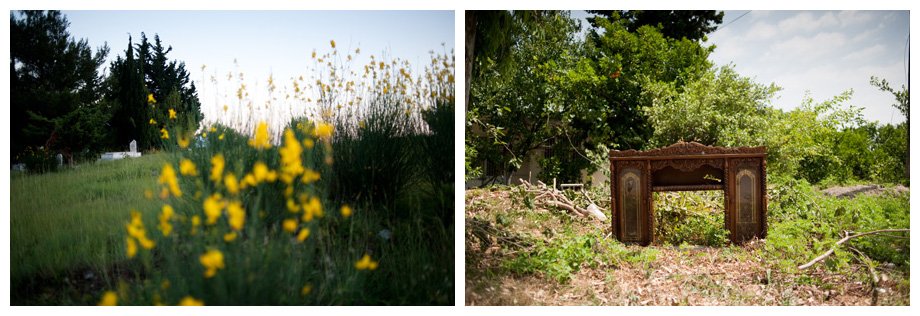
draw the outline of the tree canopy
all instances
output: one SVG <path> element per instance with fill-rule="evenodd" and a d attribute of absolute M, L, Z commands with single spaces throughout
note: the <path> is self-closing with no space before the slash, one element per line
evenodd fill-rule
<path fill-rule="evenodd" d="M 474 53 L 467 121 L 466 167 L 469 176 L 506 177 L 526 165 L 539 167 L 539 178 L 582 182 L 585 172 L 606 167 L 608 149 L 647 149 L 665 146 L 681 140 L 720 146 L 767 146 L 771 174 L 805 179 L 813 183 L 825 181 L 842 182 L 857 179 L 887 182 L 905 182 L 908 162 L 907 133 L 909 121 L 896 126 L 865 122 L 861 108 L 851 104 L 851 89 L 823 102 L 808 96 L 792 110 L 781 110 L 771 104 L 781 87 L 762 84 L 736 73 L 733 65 L 715 66 L 707 58 L 717 48 L 706 44 L 706 34 L 715 31 L 724 14 L 713 11 L 593 11 L 586 30 L 567 11 L 504 11 L 478 15 L 507 23 L 504 34 L 477 38 Z M 895 107 L 907 116 L 909 100 L 907 87 L 894 91 L 886 81 L 872 77 L 871 83 L 897 97 Z M 481 43 L 490 39 L 499 43 Z"/>
<path fill-rule="evenodd" d="M 173 47 L 163 45 L 158 35 L 151 43 L 143 33 L 138 44 L 129 36 L 127 50 L 111 64 L 107 75 L 100 72 L 109 51 L 107 44 L 93 50 L 85 39 L 76 40 L 67 30 L 69 23 L 64 15 L 57 11 L 18 11 L 10 13 L 11 31 L 10 85 L 11 95 L 11 151 L 14 162 L 29 162 L 47 160 L 55 154 L 62 153 L 72 162 L 74 158 L 93 159 L 98 152 L 108 149 L 124 151 L 131 140 L 137 140 L 141 149 L 157 148 L 162 145 L 160 129 L 168 127 L 187 135 L 195 131 L 203 117 L 195 86 L 189 79 L 189 74 L 183 62 L 171 60 L 167 56 Z"/>
<path fill-rule="evenodd" d="M 70 159 L 73 155 L 101 149 L 106 143 L 106 129 L 107 113 L 106 106 L 101 100 L 103 79 L 98 70 L 103 63 L 108 52 L 108 46 L 99 47 L 94 52 L 85 39 L 78 40 L 72 37 L 67 30 L 69 23 L 63 15 L 56 11 L 22 11 L 10 13 L 10 39 L 11 43 L 10 68 L 11 153 L 16 157 L 25 151 L 27 147 L 44 152 L 56 151 L 64 154 Z"/>

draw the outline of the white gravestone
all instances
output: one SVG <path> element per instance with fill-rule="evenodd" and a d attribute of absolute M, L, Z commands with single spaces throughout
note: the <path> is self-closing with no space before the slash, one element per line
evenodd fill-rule
<path fill-rule="evenodd" d="M 138 152 L 137 151 L 137 145 L 135 140 L 132 140 L 129 144 L 129 152 L 134 153 Z"/>

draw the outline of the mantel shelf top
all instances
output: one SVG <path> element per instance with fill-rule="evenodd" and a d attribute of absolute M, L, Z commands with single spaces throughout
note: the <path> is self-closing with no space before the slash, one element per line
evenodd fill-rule
<path fill-rule="evenodd" d="M 761 146 L 755 147 L 722 147 L 705 145 L 695 142 L 687 142 L 679 141 L 667 147 L 653 149 L 644 151 L 631 150 L 610 150 L 610 159 L 623 158 L 664 157 L 687 156 L 706 156 L 710 157 L 727 156 L 766 156 L 766 147 Z"/>

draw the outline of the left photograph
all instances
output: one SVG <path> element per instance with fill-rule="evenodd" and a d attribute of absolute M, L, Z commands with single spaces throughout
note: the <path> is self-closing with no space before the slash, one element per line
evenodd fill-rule
<path fill-rule="evenodd" d="M 454 305 L 454 172 L 455 68 L 454 11 L 10 11 L 10 297 L 12 305 Z"/>

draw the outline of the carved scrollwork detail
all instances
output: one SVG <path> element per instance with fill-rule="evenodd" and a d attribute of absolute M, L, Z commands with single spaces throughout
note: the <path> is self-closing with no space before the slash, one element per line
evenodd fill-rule
<path fill-rule="evenodd" d="M 651 168 L 653 172 L 669 167 L 674 168 L 683 172 L 690 172 L 707 165 L 717 169 L 723 169 L 723 159 L 675 159 L 673 160 L 655 160 L 651 162 Z"/>
<path fill-rule="evenodd" d="M 754 147 L 727 147 L 709 146 L 694 142 L 684 142 L 680 141 L 667 147 L 653 149 L 645 151 L 629 150 L 613 150 L 609 153 L 611 157 L 657 156 L 684 155 L 699 155 L 722 154 L 759 154 L 766 153 L 766 148 L 762 146 Z"/>

